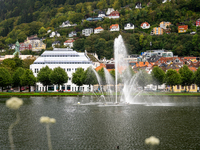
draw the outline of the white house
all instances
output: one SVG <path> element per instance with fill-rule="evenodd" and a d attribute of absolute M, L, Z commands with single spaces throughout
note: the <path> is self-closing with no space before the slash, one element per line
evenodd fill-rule
<path fill-rule="evenodd" d="M 141 24 L 141 28 L 144 29 L 149 29 L 150 28 L 150 24 L 148 22 L 144 22 Z"/>
<path fill-rule="evenodd" d="M 62 23 L 63 24 L 59 26 L 61 27 L 69 27 L 73 25 L 71 25 L 69 20 L 66 21 Z"/>
<path fill-rule="evenodd" d="M 68 36 L 71 37 L 77 36 L 77 32 L 75 31 L 73 31 L 69 33 Z"/>
<path fill-rule="evenodd" d="M 91 36 L 89 35 L 93 33 L 93 28 L 87 28 L 82 30 L 82 35 L 89 36 Z"/>
<path fill-rule="evenodd" d="M 71 24 L 69 20 L 66 21 L 62 23 L 63 24 L 59 26 L 61 27 L 67 27 L 76 26 L 78 24 Z"/>
<path fill-rule="evenodd" d="M 89 85 L 84 85 L 79 88 L 81 89 L 78 89 L 78 86 L 72 83 L 72 74 L 80 67 L 84 69 L 85 71 L 88 67 L 92 66 L 92 63 L 84 52 L 77 52 L 72 49 L 66 48 L 54 48 L 53 51 L 44 51 L 41 55 L 41 56 L 36 59 L 32 65 L 30 65 L 30 69 L 32 70 L 35 77 L 37 77 L 38 72 L 44 67 L 47 66 L 52 70 L 57 67 L 60 67 L 64 69 L 68 75 L 68 82 L 63 84 L 61 87 L 63 91 L 79 91 L 77 90 L 84 91 L 88 91 L 89 89 Z M 36 91 L 45 91 L 46 89 L 45 90 L 46 87 L 41 84 L 42 83 L 37 82 L 36 85 Z M 49 85 L 48 84 L 47 89 L 49 91 L 57 91 L 58 87 L 58 85 Z M 93 87 L 91 87 L 91 90 L 93 90 Z"/>
<path fill-rule="evenodd" d="M 110 31 L 119 31 L 119 25 L 117 24 L 112 24 L 110 27 Z"/>
<path fill-rule="evenodd" d="M 51 32 L 51 30 L 49 30 L 48 29 L 47 34 Z"/>
<path fill-rule="evenodd" d="M 171 0 L 162 0 L 162 3 L 166 3 L 168 1 L 170 2 Z"/>
<path fill-rule="evenodd" d="M 65 40 L 64 45 L 70 48 L 74 47 L 73 46 L 73 42 L 76 40 L 70 39 L 66 41 Z"/>
<path fill-rule="evenodd" d="M 98 17 L 104 18 L 106 15 L 104 11 L 99 11 L 98 13 Z"/>
<path fill-rule="evenodd" d="M 141 2 L 137 2 L 135 5 L 136 10 L 137 9 L 141 9 L 142 7 L 142 6 Z"/>
<path fill-rule="evenodd" d="M 113 13 L 112 11 L 108 17 L 110 19 L 117 19 L 121 16 L 120 15 L 118 11 L 113 11 Z"/>
<path fill-rule="evenodd" d="M 55 31 L 51 32 L 52 33 L 48 36 L 51 37 L 55 37 L 53 36 L 60 37 L 60 35 L 57 31 L 53 32 Z"/>
<path fill-rule="evenodd" d="M 107 9 L 106 15 L 111 15 L 109 14 L 115 10 L 112 8 L 108 8 L 108 11 Z"/>
<path fill-rule="evenodd" d="M 60 41 L 55 41 L 52 43 L 52 47 L 55 48 L 56 44 L 58 46 L 60 46 Z"/>
<path fill-rule="evenodd" d="M 101 32 L 101 31 L 105 31 L 104 30 L 102 27 L 98 27 L 94 29 L 94 34 L 97 34 Z"/>
<path fill-rule="evenodd" d="M 129 30 L 134 29 L 134 25 L 132 23 L 128 23 L 124 25 L 124 30 Z"/>

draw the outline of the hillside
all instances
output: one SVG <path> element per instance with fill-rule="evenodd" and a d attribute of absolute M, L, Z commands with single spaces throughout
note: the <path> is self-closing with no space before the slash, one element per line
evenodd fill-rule
<path fill-rule="evenodd" d="M 200 46 L 198 42 L 200 39 L 199 32 L 195 25 L 196 20 L 200 17 L 200 2 L 193 0 L 171 0 L 170 2 L 162 3 L 162 0 L 141 0 L 142 8 L 136 10 L 135 5 L 138 0 L 102 0 L 98 1 L 88 0 L 77 0 L 73 1 L 67 0 L 53 0 L 49 1 L 45 0 L 29 0 L 25 1 L 21 0 L 0 0 L 0 49 L 6 49 L 5 54 L 11 53 L 7 45 L 14 43 L 17 41 L 22 42 L 29 36 L 36 34 L 41 38 L 46 38 L 45 42 L 47 45 L 47 49 L 51 49 L 51 43 L 57 40 L 61 41 L 61 46 L 68 37 L 68 34 L 72 31 L 77 31 L 77 36 L 74 45 L 74 49 L 81 51 L 87 50 L 90 53 L 96 52 L 100 58 L 104 57 L 109 58 L 113 57 L 113 40 L 120 34 L 122 34 L 129 53 L 139 53 L 146 50 L 153 49 L 161 49 L 172 50 L 175 55 L 186 56 L 190 55 L 199 56 Z M 98 10 L 106 10 L 111 7 L 120 12 L 120 19 L 110 19 L 106 18 L 102 21 L 81 21 L 84 19 L 91 17 L 98 16 Z M 168 21 L 172 23 L 171 30 L 171 34 L 164 34 L 159 36 L 153 35 L 149 35 L 154 27 L 158 27 L 161 21 Z M 83 28 L 95 28 L 100 26 L 103 28 L 104 32 L 86 37 L 80 34 Z M 183 24 L 188 25 L 188 31 L 184 34 L 178 34 L 178 24 Z M 49 38 L 49 34 L 46 33 L 50 29 L 53 31 L 57 31 L 62 35 L 57 38 Z M 120 30 L 119 32 L 111 32 L 108 30 L 111 24 L 119 24 Z M 63 22 L 69 20 L 72 24 L 77 24 L 77 26 L 62 28 L 59 27 Z M 133 23 L 136 29 L 125 31 L 123 30 L 126 23 Z M 140 28 L 141 23 L 146 21 L 151 25 L 150 29 L 145 30 Z M 198 33 L 194 35 L 188 34 L 193 31 Z M 150 47 L 150 42 L 152 42 L 152 46 Z"/>

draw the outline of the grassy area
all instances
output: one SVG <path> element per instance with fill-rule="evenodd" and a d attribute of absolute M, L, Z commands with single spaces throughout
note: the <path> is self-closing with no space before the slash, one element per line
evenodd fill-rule
<path fill-rule="evenodd" d="M 0 97 L 8 97 L 15 96 L 20 97 L 25 96 L 23 97 L 28 96 L 75 96 L 90 95 L 94 95 L 94 93 L 89 92 L 81 93 L 83 92 L 0 92 Z M 200 93 L 187 93 L 189 92 L 183 93 L 167 92 L 151 92 L 147 93 L 140 93 L 143 95 L 149 96 L 148 95 L 152 96 L 156 95 L 157 96 L 200 96 Z M 95 93 L 97 95 L 103 95 L 100 93 Z M 109 95 L 106 93 L 104 93 L 104 95 Z M 120 95 L 119 92 L 118 95 Z"/>

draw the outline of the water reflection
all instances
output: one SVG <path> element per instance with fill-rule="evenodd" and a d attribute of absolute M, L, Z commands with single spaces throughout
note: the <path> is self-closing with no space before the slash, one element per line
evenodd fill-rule
<path fill-rule="evenodd" d="M 13 134 L 16 150 L 22 150 L 31 149 L 36 150 L 47 149 L 46 131 L 44 126 L 39 123 L 39 118 L 42 116 L 48 116 L 56 119 L 57 123 L 50 127 L 52 138 L 51 136 L 53 149 L 59 150 L 64 149 L 69 150 L 73 149 L 80 150 L 85 149 L 98 150 L 102 149 L 106 150 L 115 149 L 116 145 L 120 145 L 120 149 L 126 150 L 128 149 L 143 150 L 148 148 L 144 144 L 145 139 L 153 135 L 159 138 L 161 142 L 157 149 L 163 150 L 176 149 L 185 150 L 199 148 L 200 134 L 200 116 L 200 97 L 171 97 L 166 99 L 162 97 L 162 103 L 127 105 L 121 104 L 117 105 L 111 104 L 103 105 L 102 102 L 98 102 L 97 99 L 85 96 L 86 97 L 37 97 L 23 98 L 24 104 L 20 109 L 21 122 L 13 129 Z M 1 98 L 0 105 L 1 115 L 0 120 L 1 124 L 0 133 L 0 149 L 6 150 L 9 149 L 9 144 L 7 130 L 10 124 L 15 118 L 15 113 L 4 106 L 5 104 L 6 98 Z M 161 97 L 156 97 L 158 103 L 160 101 Z M 80 105 L 76 104 L 80 101 Z M 155 97 L 150 98 L 155 99 Z"/>

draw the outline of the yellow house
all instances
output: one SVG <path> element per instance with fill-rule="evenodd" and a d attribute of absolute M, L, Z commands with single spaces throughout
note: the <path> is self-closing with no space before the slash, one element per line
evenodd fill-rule
<path fill-rule="evenodd" d="M 28 38 L 24 41 L 25 45 L 27 42 L 27 44 L 31 44 L 32 46 L 32 51 L 41 51 L 42 49 L 46 49 L 46 44 L 43 43 L 42 39 L 40 39 L 36 36 L 38 35 L 33 35 L 35 36 L 27 37 Z"/>
<path fill-rule="evenodd" d="M 154 27 L 152 33 L 152 34 L 157 35 L 162 35 L 163 33 L 163 28 L 159 27 Z"/>
<path fill-rule="evenodd" d="M 173 86 L 173 92 L 185 92 L 183 91 L 189 92 L 187 91 L 192 92 L 197 92 L 197 85 L 195 84 L 190 85 L 192 86 L 187 86 L 187 89 L 185 86 L 177 85 Z M 172 93 L 172 89 L 170 86 L 170 90 Z"/>
<path fill-rule="evenodd" d="M 169 27 L 171 24 L 171 22 L 166 22 L 162 21 L 160 24 L 160 27 L 164 29 L 167 29 L 167 25 Z"/>
<path fill-rule="evenodd" d="M 178 33 L 185 33 L 188 29 L 188 25 L 181 25 L 183 26 L 178 26 Z"/>

